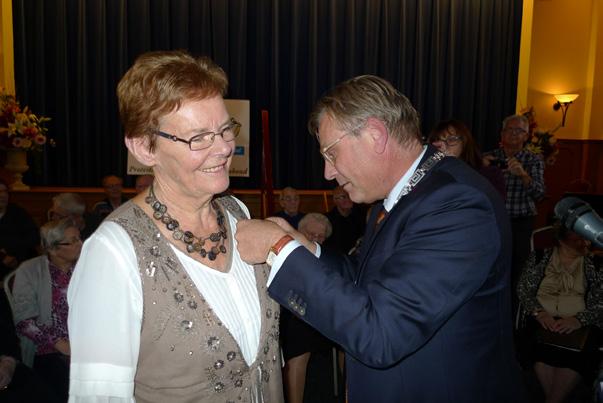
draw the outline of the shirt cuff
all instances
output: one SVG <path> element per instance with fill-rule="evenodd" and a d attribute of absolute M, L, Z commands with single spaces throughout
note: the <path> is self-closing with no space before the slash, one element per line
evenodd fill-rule
<path fill-rule="evenodd" d="M 70 371 L 71 375 L 69 392 L 71 397 L 108 396 L 122 398 L 131 398 L 134 394 L 134 378 L 136 369 L 109 364 L 97 363 L 93 363 L 83 364 L 71 363 Z"/>
<path fill-rule="evenodd" d="M 294 250 L 303 245 L 298 241 L 294 240 L 287 243 L 281 250 L 274 260 L 267 282 L 267 286 L 270 286 L 274 278 L 279 271 L 282 265 L 286 259 Z M 316 248 L 314 255 L 319 258 L 321 254 L 321 248 L 319 244 L 315 242 Z"/>

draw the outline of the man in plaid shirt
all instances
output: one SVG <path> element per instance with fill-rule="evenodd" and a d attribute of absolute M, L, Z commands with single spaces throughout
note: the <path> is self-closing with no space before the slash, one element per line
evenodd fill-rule
<path fill-rule="evenodd" d="M 529 122 L 526 117 L 519 115 L 511 115 L 503 120 L 501 135 L 501 147 L 489 153 L 484 156 L 484 165 L 494 164 L 500 166 L 503 170 L 506 183 L 506 208 L 511 219 L 513 240 L 512 282 L 514 291 L 522 266 L 530 252 L 530 240 L 533 229 L 534 218 L 537 214 L 535 203 L 544 196 L 545 188 L 543 175 L 544 171 L 544 164 L 542 158 L 524 149 L 524 145 L 528 137 Z"/>

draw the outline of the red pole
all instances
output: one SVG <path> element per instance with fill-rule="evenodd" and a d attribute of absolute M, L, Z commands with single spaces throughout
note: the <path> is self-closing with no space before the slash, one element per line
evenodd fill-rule
<path fill-rule="evenodd" d="M 274 211 L 273 194 L 272 162 L 271 144 L 269 133 L 269 114 L 267 110 L 261 110 L 262 124 L 262 137 L 263 141 L 262 156 L 262 196 L 261 200 L 262 204 L 261 208 L 262 218 L 273 215 Z"/>

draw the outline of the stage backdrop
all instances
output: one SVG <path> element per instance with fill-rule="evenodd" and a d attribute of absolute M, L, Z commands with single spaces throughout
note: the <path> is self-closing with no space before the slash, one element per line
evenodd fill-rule
<path fill-rule="evenodd" d="M 237 188 L 256 188 L 260 187 L 261 161 L 260 110 L 269 110 L 275 187 L 290 185 L 300 188 L 317 189 L 333 187 L 322 178 L 323 165 L 315 140 L 307 134 L 306 121 L 312 105 L 321 94 L 341 81 L 360 74 L 376 74 L 389 80 L 411 100 L 421 114 L 423 131 L 427 133 L 438 120 L 455 117 L 467 122 L 484 149 L 498 145 L 501 119 L 514 111 L 515 102 L 522 4 L 521 0 L 197 0 L 13 0 L 14 51 L 17 96 L 34 111 L 51 116 L 50 131 L 58 146 L 48 150 L 26 179 L 30 185 L 98 186 L 101 177 L 108 173 L 125 174 L 127 154 L 123 145 L 123 133 L 118 121 L 115 90 L 118 81 L 139 54 L 146 51 L 164 49 L 186 49 L 196 55 L 208 55 L 224 68 L 230 79 L 229 98 L 250 100 L 250 160 L 249 178 L 233 178 L 232 185 Z"/>

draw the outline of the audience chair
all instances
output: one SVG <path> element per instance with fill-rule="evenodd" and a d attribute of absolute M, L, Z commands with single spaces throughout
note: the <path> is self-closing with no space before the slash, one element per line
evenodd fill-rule
<path fill-rule="evenodd" d="M 16 272 L 16 270 L 12 271 L 12 272 L 5 276 L 4 281 L 4 288 L 7 299 L 10 305 L 11 310 L 14 310 L 14 303 L 12 290 L 13 290 Z"/>

